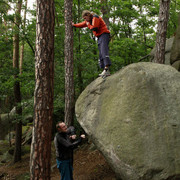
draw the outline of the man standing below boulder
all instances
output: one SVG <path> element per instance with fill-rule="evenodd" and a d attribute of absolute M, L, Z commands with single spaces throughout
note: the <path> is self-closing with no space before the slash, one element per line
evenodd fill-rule
<path fill-rule="evenodd" d="M 57 166 L 60 172 L 61 178 L 61 180 L 73 180 L 73 149 L 77 148 L 78 146 L 85 137 L 84 133 L 79 139 L 75 140 L 76 136 L 77 135 L 69 135 L 68 129 L 65 123 L 60 121 L 60 122 L 57 123 L 56 127 L 58 131 L 54 139 L 54 141 L 56 152 L 56 158 Z"/>
<path fill-rule="evenodd" d="M 82 12 L 82 16 L 85 21 L 76 24 L 72 23 L 73 26 L 78 28 L 82 28 L 87 27 L 91 30 L 92 30 L 94 35 L 98 38 L 99 59 L 99 61 L 100 68 L 103 68 L 103 72 L 98 76 L 105 77 L 110 75 L 109 68 L 110 64 L 111 66 L 111 62 L 109 56 L 109 46 L 108 48 L 110 37 L 110 32 L 107 27 L 103 19 L 97 15 L 87 10 L 85 10 Z"/>

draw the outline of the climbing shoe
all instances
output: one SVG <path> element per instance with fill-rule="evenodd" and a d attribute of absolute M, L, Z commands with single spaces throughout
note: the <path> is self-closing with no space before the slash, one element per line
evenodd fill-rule
<path fill-rule="evenodd" d="M 102 73 L 98 75 L 101 77 L 105 77 L 110 76 L 110 73 L 109 69 L 104 69 Z"/>

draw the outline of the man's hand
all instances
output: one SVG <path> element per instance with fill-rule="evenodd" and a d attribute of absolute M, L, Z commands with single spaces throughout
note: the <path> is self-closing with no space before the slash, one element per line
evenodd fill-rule
<path fill-rule="evenodd" d="M 71 139 L 74 140 L 76 139 L 76 135 L 74 135 L 70 136 Z"/>
<path fill-rule="evenodd" d="M 85 135 L 83 133 L 80 137 L 84 139 L 85 139 Z"/>

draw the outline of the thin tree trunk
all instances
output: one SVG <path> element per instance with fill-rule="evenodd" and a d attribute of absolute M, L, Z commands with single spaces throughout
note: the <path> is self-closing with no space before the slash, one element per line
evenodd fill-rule
<path fill-rule="evenodd" d="M 20 65 L 19 70 L 20 68 L 20 74 L 22 74 L 22 70 L 24 55 L 24 39 L 25 29 L 26 19 L 27 5 L 27 1 L 29 0 L 25 0 L 25 8 L 24 13 L 23 28 L 23 38 L 21 47 L 20 56 Z"/>
<path fill-rule="evenodd" d="M 74 112 L 74 90 L 74 85 L 73 72 L 74 74 L 73 65 L 73 38 L 72 19 L 72 0 L 66 0 L 64 1 L 65 17 L 65 45 L 64 49 L 65 57 L 64 62 L 65 60 L 65 122 L 67 125 L 71 125 L 73 124 Z"/>
<path fill-rule="evenodd" d="M 16 112 L 16 125 L 15 142 L 14 159 L 14 163 L 15 163 L 21 160 L 21 147 L 22 129 L 22 123 L 21 119 L 22 113 L 21 103 L 21 99 L 20 84 L 18 80 L 19 70 L 19 33 L 20 17 L 22 1 L 20 0 L 17 3 L 17 9 L 15 15 L 15 24 L 14 28 L 13 47 L 13 68 L 15 69 L 14 80 L 15 78 L 14 89 L 14 93 Z"/>
<path fill-rule="evenodd" d="M 158 21 L 157 33 L 156 40 L 156 46 L 155 57 L 155 62 L 157 63 L 164 64 L 165 62 L 165 53 L 166 37 L 167 27 L 169 15 L 170 0 L 160 0 L 159 16 Z"/>
<path fill-rule="evenodd" d="M 54 1 L 37 0 L 37 11 L 36 34 L 36 51 L 35 60 L 36 58 L 35 67 L 35 79 L 36 79 L 34 95 L 34 124 L 33 129 L 31 149 L 30 162 L 30 170 L 31 180 L 39 179 L 46 180 L 50 180 L 51 163 L 50 158 L 51 160 L 51 136 L 52 132 L 53 100 L 54 76 L 54 15 Z"/>

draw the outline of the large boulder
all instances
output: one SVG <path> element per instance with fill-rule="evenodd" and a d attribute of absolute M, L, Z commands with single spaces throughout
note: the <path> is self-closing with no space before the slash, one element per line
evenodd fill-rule
<path fill-rule="evenodd" d="M 76 103 L 76 113 L 77 119 L 86 132 L 93 140 L 98 149 L 101 151 L 116 173 L 118 178 L 124 180 L 166 180 L 180 178 L 180 73 L 169 65 L 165 65 L 153 63 L 145 63 L 140 63 L 132 64 L 105 79 L 98 78 L 89 85 L 82 93 L 79 97 Z"/>

